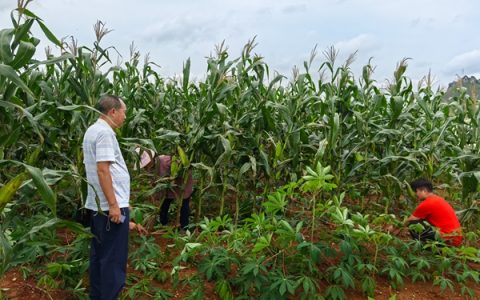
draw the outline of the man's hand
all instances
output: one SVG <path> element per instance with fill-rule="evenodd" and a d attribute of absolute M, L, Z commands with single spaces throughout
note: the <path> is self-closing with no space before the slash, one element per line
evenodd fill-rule
<path fill-rule="evenodd" d="M 118 204 L 115 203 L 114 205 L 109 205 L 109 219 L 114 223 L 120 223 L 120 220 L 121 212 L 119 207 Z"/>
<path fill-rule="evenodd" d="M 132 230 L 136 230 L 140 235 L 147 234 L 148 234 L 148 232 L 142 225 L 134 223 L 135 222 L 129 222 L 129 229 Z"/>

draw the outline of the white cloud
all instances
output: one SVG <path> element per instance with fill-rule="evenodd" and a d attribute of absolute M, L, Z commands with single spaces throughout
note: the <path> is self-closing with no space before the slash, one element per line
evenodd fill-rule
<path fill-rule="evenodd" d="M 370 34 L 361 34 L 351 39 L 342 41 L 341 41 L 334 44 L 334 47 L 342 53 L 348 55 L 353 53 L 358 50 L 360 52 L 364 51 L 367 52 L 378 47 L 378 44 L 375 37 Z"/>
<path fill-rule="evenodd" d="M 153 41 L 157 43 L 177 43 L 183 47 L 203 39 L 210 39 L 214 33 L 214 24 L 199 20 L 192 19 L 192 18 L 186 17 L 168 20 L 148 26 L 142 34 L 142 38 L 149 41 Z"/>
<path fill-rule="evenodd" d="M 286 14 L 290 14 L 294 13 L 303 12 L 307 10 L 307 6 L 304 4 L 290 4 L 286 6 L 282 9 L 282 12 Z"/>
<path fill-rule="evenodd" d="M 480 49 L 476 49 L 471 51 L 458 55 L 454 57 L 448 62 L 447 67 L 447 71 L 454 72 L 464 74 L 476 73 L 480 72 Z"/>

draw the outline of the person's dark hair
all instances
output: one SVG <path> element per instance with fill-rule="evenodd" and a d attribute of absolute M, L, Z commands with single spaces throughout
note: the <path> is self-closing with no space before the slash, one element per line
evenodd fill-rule
<path fill-rule="evenodd" d="M 97 104 L 97 108 L 101 113 L 106 114 L 112 109 L 120 109 L 122 105 L 122 101 L 119 97 L 112 95 L 103 95 L 99 100 Z"/>
<path fill-rule="evenodd" d="M 425 178 L 418 178 L 410 183 L 410 187 L 411 187 L 413 191 L 415 191 L 420 188 L 424 188 L 427 189 L 428 192 L 432 192 L 433 190 L 433 186 L 431 181 Z"/>

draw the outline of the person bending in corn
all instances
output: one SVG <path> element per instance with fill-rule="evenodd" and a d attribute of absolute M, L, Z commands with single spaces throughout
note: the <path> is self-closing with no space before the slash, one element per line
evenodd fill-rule
<path fill-rule="evenodd" d="M 417 199 L 421 202 L 409 218 L 405 222 L 406 225 L 419 224 L 423 225 L 424 229 L 420 232 L 410 229 L 410 234 L 413 239 L 417 239 L 424 242 L 428 240 L 436 240 L 436 233 L 432 226 L 438 229 L 440 237 L 448 244 L 454 246 L 459 246 L 462 242 L 462 233 L 460 223 L 452 206 L 443 198 L 433 193 L 433 186 L 431 182 L 424 178 L 419 178 L 410 183 L 412 190 L 416 193 Z"/>
<path fill-rule="evenodd" d="M 180 225 L 181 229 L 186 230 L 189 224 L 190 206 L 190 199 L 193 192 L 193 179 L 190 169 L 187 173 L 187 178 L 185 182 L 182 176 L 175 177 L 172 187 L 162 191 L 158 195 L 159 199 L 163 199 L 160 209 L 159 220 L 162 225 L 167 225 L 169 217 L 169 208 L 172 202 L 173 202 L 177 199 L 181 199 L 182 201 L 180 209 Z M 153 172 L 160 177 L 170 177 L 171 175 L 172 156 L 168 155 L 157 155 L 151 150 L 142 151 L 140 158 L 140 168 L 144 168 Z M 141 150 L 137 148 L 137 153 Z"/>

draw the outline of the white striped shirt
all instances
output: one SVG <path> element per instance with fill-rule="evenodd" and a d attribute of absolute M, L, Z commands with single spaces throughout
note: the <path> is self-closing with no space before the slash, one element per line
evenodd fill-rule
<path fill-rule="evenodd" d="M 98 194 L 101 211 L 105 211 L 109 210 L 109 206 L 99 182 L 97 171 L 97 162 L 111 162 L 110 169 L 114 193 L 118 204 L 120 208 L 129 207 L 130 189 L 130 177 L 117 140 L 113 130 L 106 121 L 99 119 L 88 128 L 84 136 L 83 145 L 84 163 L 88 182 L 89 182 L 87 199 L 85 204 L 85 208 L 97 211 L 98 207 L 95 199 Z"/>

